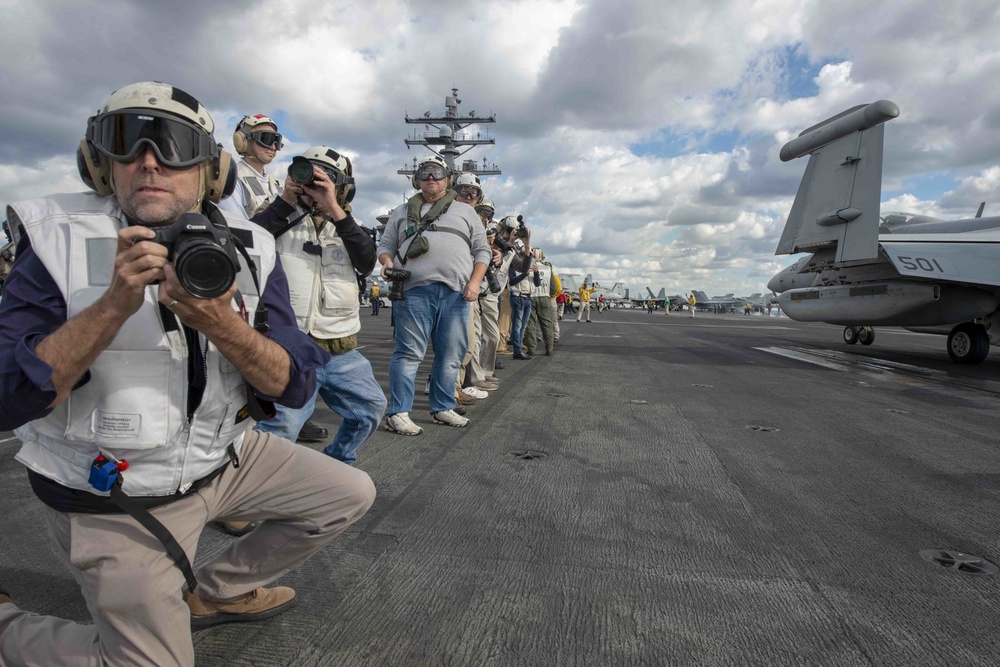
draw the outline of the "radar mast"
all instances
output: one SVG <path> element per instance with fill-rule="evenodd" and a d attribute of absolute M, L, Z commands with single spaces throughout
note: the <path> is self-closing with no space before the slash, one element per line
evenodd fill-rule
<path fill-rule="evenodd" d="M 413 118 L 405 114 L 405 122 L 409 125 L 424 125 L 424 131 L 416 127 L 405 141 L 408 148 L 412 146 L 423 146 L 445 161 L 453 173 L 470 172 L 480 176 L 501 174 L 499 167 L 488 162 L 485 156 L 480 163 L 473 159 L 464 159 L 459 164 L 459 159 L 475 146 L 495 144 L 495 140 L 490 136 L 488 131 L 466 131 L 470 126 L 496 123 L 495 114 L 491 113 L 488 117 L 478 117 L 473 109 L 467 116 L 462 116 L 459 111 L 461 101 L 458 97 L 458 88 L 452 88 L 452 94 L 445 99 L 445 112 L 443 116 L 432 116 L 430 111 L 425 112 L 422 116 Z M 396 173 L 410 177 L 414 174 L 419 161 L 417 157 L 413 157 L 411 166 L 405 166 Z"/>

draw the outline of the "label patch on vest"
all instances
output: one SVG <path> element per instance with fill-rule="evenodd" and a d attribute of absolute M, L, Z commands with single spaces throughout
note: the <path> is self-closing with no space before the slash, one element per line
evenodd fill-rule
<path fill-rule="evenodd" d="M 88 286 L 110 286 L 117 250 L 117 238 L 92 238 L 86 240 L 86 250 L 88 281 Z"/>
<path fill-rule="evenodd" d="M 250 409 L 248 404 L 245 405 L 236 413 L 235 424 L 239 424 L 249 418 L 250 418 Z"/>
<path fill-rule="evenodd" d="M 112 413 L 96 410 L 94 414 L 94 432 L 100 435 L 111 437 L 123 437 L 140 435 L 141 415 L 125 413 Z"/>

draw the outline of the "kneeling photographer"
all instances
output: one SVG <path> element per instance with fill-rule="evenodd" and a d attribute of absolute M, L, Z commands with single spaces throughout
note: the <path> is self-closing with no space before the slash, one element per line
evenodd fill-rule
<path fill-rule="evenodd" d="M 355 349 L 361 325 L 359 313 L 359 282 L 370 274 L 375 264 L 375 249 L 373 239 L 354 219 L 350 211 L 350 203 L 356 191 L 351 161 L 346 156 L 326 146 L 314 146 L 292 160 L 282 198 L 296 202 L 294 213 L 287 222 L 264 221 L 259 223 L 275 236 L 278 254 L 288 279 L 290 297 L 299 328 L 329 354 L 325 365 L 317 369 L 316 391 L 301 409 L 279 407 L 275 418 L 257 423 L 256 429 L 293 440 L 313 412 L 317 396 L 344 419 L 333 440 L 323 450 L 326 455 L 348 464 L 356 460 L 358 448 L 377 430 L 386 406 L 384 394 L 375 379 L 369 361 Z"/>
<path fill-rule="evenodd" d="M 418 164 L 411 183 L 421 191 L 391 212 L 377 249 L 383 279 L 401 278 L 398 272 L 407 271 L 410 275 L 401 281 L 401 299 L 393 301 L 395 348 L 389 366 L 390 398 L 385 429 L 405 435 L 419 435 L 423 429 L 411 420 L 416 372 L 430 341 L 434 343 L 434 363 L 431 374 L 429 401 L 433 422 L 463 428 L 469 420 L 453 411 L 456 405 L 454 387 L 459 368 L 468 346 L 467 326 L 469 303 L 476 301 L 491 255 L 482 224 L 473 207 L 455 199 L 456 193 L 450 190 L 452 177 L 447 163 L 439 157 L 428 157 Z"/>

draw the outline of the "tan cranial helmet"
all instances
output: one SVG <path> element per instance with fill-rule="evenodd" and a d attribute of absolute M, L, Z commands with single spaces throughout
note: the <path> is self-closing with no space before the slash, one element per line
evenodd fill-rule
<path fill-rule="evenodd" d="M 159 164 L 168 169 L 184 169 L 197 165 L 202 175 L 206 198 L 214 202 L 231 193 L 235 183 L 235 166 L 229 154 L 214 139 L 214 123 L 207 111 L 194 97 L 179 89 L 161 82 L 139 82 L 116 90 L 98 112 L 88 120 L 86 134 L 77 153 L 78 168 L 83 182 L 103 196 L 114 193 L 111 165 L 114 161 L 128 163 L 134 160 L 146 149 L 152 150 Z"/>
<path fill-rule="evenodd" d="M 267 137 L 275 140 L 261 145 L 270 146 L 277 142 L 278 151 L 283 147 L 282 136 L 277 132 L 278 128 L 277 123 L 268 116 L 260 114 L 249 116 L 244 116 L 238 124 L 233 135 L 233 142 L 235 150 L 241 155 L 252 156 L 252 146 L 254 142 L 253 134 L 262 130 L 264 126 L 272 126 L 274 129 L 273 133 L 274 137 Z"/>
<path fill-rule="evenodd" d="M 455 181 L 454 188 L 459 193 L 463 187 L 470 187 L 474 188 L 478 191 L 478 195 L 472 203 L 474 207 L 479 205 L 483 199 L 483 190 L 479 179 L 477 175 L 471 172 L 462 172 Z"/>
<path fill-rule="evenodd" d="M 446 187 L 451 188 L 454 178 L 450 169 L 444 159 L 438 156 L 434 156 L 426 158 L 418 163 L 412 178 L 411 183 L 414 188 L 420 189 L 419 181 L 422 172 L 426 170 L 436 171 L 444 175 L 441 177 L 446 180 Z"/>
<path fill-rule="evenodd" d="M 353 199 L 356 193 L 352 162 L 347 156 L 326 146 L 312 146 L 302 153 L 301 157 L 324 170 L 336 186 L 338 199 L 341 206 L 350 203 Z M 299 156 L 295 160 L 300 160 Z"/>

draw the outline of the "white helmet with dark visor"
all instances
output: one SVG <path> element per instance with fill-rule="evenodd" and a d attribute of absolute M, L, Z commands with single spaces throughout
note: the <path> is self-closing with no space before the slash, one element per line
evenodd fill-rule
<path fill-rule="evenodd" d="M 210 116 L 195 98 L 172 86 L 157 82 L 146 82 L 125 87 L 114 93 L 103 108 L 88 124 L 86 138 L 99 151 L 112 160 L 120 162 L 132 162 L 146 146 L 152 149 L 161 165 L 170 168 L 186 168 L 217 157 L 221 149 L 213 137 L 214 125 Z"/>

